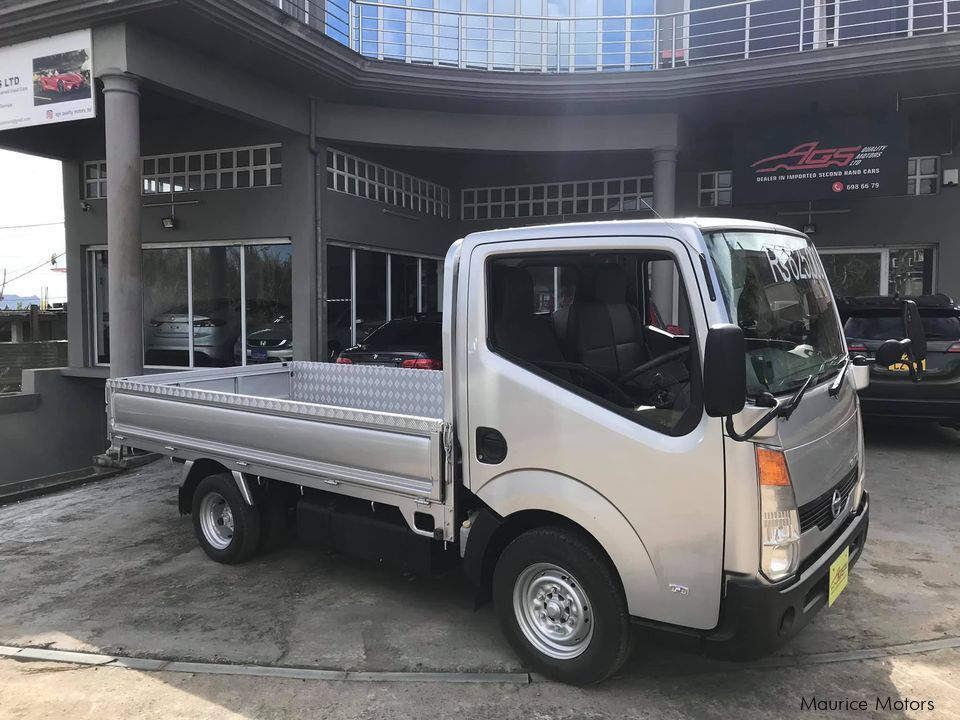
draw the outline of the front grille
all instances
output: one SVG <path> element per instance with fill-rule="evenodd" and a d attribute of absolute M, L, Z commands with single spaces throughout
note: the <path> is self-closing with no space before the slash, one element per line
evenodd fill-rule
<path fill-rule="evenodd" d="M 832 501 L 834 492 L 838 490 L 845 505 L 858 480 L 858 468 L 856 464 L 837 484 L 824 493 L 813 500 L 803 505 L 798 509 L 801 533 L 805 532 L 815 526 L 824 531 L 834 520 L 832 512 Z"/>

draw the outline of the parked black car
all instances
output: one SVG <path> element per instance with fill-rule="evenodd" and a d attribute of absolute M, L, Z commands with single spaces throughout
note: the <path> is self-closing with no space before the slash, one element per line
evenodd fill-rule
<path fill-rule="evenodd" d="M 335 362 L 343 364 L 357 364 L 391 366 L 409 368 L 438 370 L 442 368 L 441 317 L 440 313 L 430 313 L 391 320 L 374 331 L 359 344 L 342 351 Z"/>
<path fill-rule="evenodd" d="M 906 362 L 885 367 L 871 366 L 869 386 L 860 392 L 861 410 L 866 415 L 892 416 L 935 420 L 960 429 L 960 307 L 947 295 L 940 294 L 913 298 L 917 303 L 927 341 L 927 357 L 923 364 L 922 382 L 912 383 Z M 838 303 L 850 354 L 872 355 L 884 340 L 903 336 L 902 298 L 890 297 L 841 298 Z"/>

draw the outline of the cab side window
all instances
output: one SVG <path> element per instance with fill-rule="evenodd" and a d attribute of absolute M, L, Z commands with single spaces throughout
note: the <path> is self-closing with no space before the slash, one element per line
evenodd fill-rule
<path fill-rule="evenodd" d="M 546 379 L 637 422 L 672 435 L 682 435 L 694 428 L 701 416 L 697 346 L 683 326 L 690 327 L 688 298 L 671 257 L 654 253 L 535 253 L 497 257 L 487 263 L 489 341 L 492 350 Z"/>

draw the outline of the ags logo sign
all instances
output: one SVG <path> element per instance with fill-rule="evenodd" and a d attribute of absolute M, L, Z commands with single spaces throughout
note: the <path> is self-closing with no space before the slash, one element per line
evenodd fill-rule
<path fill-rule="evenodd" d="M 845 167 L 851 164 L 855 159 L 862 146 L 819 149 L 819 141 L 802 143 L 786 153 L 765 158 L 752 164 L 757 173 L 770 173 L 779 171 L 821 169 L 833 166 L 838 167 Z"/>
<path fill-rule="evenodd" d="M 822 120 L 812 121 L 803 126 L 776 125 L 757 131 L 743 130 L 734 146 L 734 196 L 737 203 L 810 201 L 837 197 L 903 194 L 903 178 L 906 167 L 906 130 L 902 118 L 883 116 L 878 118 L 845 118 L 832 123 Z"/>

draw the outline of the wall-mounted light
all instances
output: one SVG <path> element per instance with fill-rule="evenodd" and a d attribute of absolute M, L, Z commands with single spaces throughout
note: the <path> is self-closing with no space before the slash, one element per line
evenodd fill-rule
<path fill-rule="evenodd" d="M 177 220 L 173 217 L 162 217 L 161 222 L 162 228 L 166 230 L 175 230 L 177 227 Z"/>

